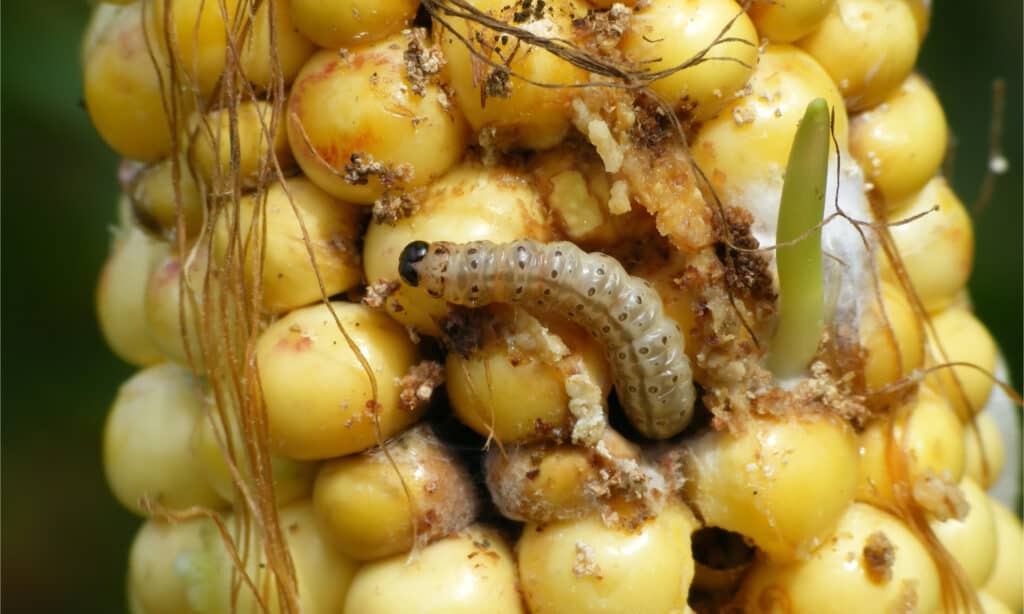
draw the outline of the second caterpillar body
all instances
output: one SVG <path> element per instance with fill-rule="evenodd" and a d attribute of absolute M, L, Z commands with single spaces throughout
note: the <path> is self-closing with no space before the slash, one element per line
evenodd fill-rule
<path fill-rule="evenodd" d="M 630 276 L 616 259 L 601 253 L 587 253 L 569 242 L 541 243 L 527 239 L 504 244 L 485 242 L 456 243 L 418 241 L 408 244 L 400 255 L 399 272 L 404 281 L 413 286 L 422 285 L 429 294 L 455 304 L 476 308 L 493 303 L 516 303 L 533 311 L 561 316 L 579 324 L 602 343 L 612 368 L 617 394 L 631 423 L 645 436 L 661 440 L 679 433 L 691 420 L 695 395 L 684 339 L 677 323 L 665 314 L 659 294 L 643 280 Z"/>

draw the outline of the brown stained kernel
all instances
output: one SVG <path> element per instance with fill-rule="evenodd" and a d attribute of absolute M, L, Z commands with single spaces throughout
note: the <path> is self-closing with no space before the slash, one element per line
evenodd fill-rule
<path fill-rule="evenodd" d="M 892 569 L 895 559 L 895 549 L 892 543 L 883 532 L 878 531 L 869 535 L 865 542 L 862 555 L 864 568 L 869 579 L 876 583 L 886 583 L 892 579 Z"/>

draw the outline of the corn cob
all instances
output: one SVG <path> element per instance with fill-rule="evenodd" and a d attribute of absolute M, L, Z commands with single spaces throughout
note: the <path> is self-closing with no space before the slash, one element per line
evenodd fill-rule
<path fill-rule="evenodd" d="M 528 0 L 250 1 L 138 0 L 97 5 L 82 48 L 86 104 L 99 133 L 124 159 L 121 229 L 96 293 L 102 329 L 115 353 L 143 370 L 123 386 L 110 413 L 104 443 L 108 480 L 119 502 L 147 518 L 130 555 L 128 593 L 132 612 L 766 612 L 892 611 L 957 612 L 1020 608 L 1021 523 L 985 493 L 1001 472 L 1000 439 L 989 425 L 997 347 L 962 297 L 974 254 L 971 219 L 939 173 L 948 137 L 940 103 L 913 66 L 928 23 L 928 3 L 905 0 L 807 0 L 739 5 L 732 0 Z M 647 281 L 680 333 L 700 396 L 695 417 L 680 435 L 657 444 L 627 420 L 612 390 L 612 375 L 601 336 L 528 303 L 472 309 L 451 305 L 416 282 L 406 245 L 563 240 L 616 257 L 631 277 Z M 561 306 L 587 285 L 537 282 L 538 302 L 551 290 Z M 494 271 L 494 282 L 512 292 L 515 269 Z"/>

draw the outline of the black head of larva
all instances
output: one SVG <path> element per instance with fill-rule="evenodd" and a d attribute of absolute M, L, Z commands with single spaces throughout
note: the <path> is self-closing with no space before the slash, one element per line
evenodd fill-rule
<path fill-rule="evenodd" d="M 401 278 L 408 284 L 416 287 L 419 283 L 419 273 L 415 265 L 426 257 L 429 248 L 429 244 L 423 241 L 415 241 L 408 244 L 400 254 L 398 268 Z"/>

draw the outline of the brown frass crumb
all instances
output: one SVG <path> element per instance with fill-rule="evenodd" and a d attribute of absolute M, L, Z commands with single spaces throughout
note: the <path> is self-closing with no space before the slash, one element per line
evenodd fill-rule
<path fill-rule="evenodd" d="M 435 361 L 426 360 L 412 366 L 406 374 L 399 379 L 400 393 L 400 402 L 403 408 L 411 411 L 423 406 L 431 399 L 433 391 L 445 381 L 445 371 L 443 366 Z"/>
<path fill-rule="evenodd" d="M 895 548 L 886 535 L 879 530 L 867 536 L 863 550 L 863 565 L 868 578 L 875 583 L 885 583 L 892 579 L 892 569 L 895 559 Z"/>
<path fill-rule="evenodd" d="M 442 52 L 436 47 L 429 45 L 426 38 L 426 30 L 422 28 L 415 28 L 411 31 L 409 42 L 403 55 L 407 76 L 412 92 L 419 96 L 425 96 L 426 88 L 431 78 L 439 73 L 446 61 Z"/>

